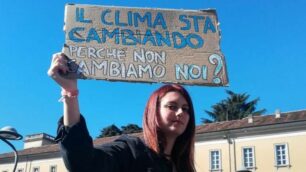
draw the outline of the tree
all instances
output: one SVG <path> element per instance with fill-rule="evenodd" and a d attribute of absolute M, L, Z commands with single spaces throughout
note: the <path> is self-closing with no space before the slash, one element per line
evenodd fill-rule
<path fill-rule="evenodd" d="M 106 127 L 102 129 L 100 134 L 97 138 L 109 137 L 123 134 L 128 134 L 142 132 L 142 128 L 140 127 L 136 124 L 129 124 L 125 126 L 122 126 L 120 131 L 120 129 L 115 125 L 113 124 L 111 125 Z"/>
<path fill-rule="evenodd" d="M 112 125 L 106 127 L 101 130 L 101 134 L 96 138 L 110 137 L 111 136 L 121 135 L 122 133 L 122 132 L 116 125 L 112 124 Z"/>
<path fill-rule="evenodd" d="M 142 132 L 142 128 L 135 124 L 129 124 L 125 126 L 122 126 L 121 128 L 122 134 L 126 134 L 137 133 Z"/>
<path fill-rule="evenodd" d="M 237 94 L 231 91 L 227 90 L 226 89 L 226 93 L 230 96 L 226 99 L 222 100 L 218 103 L 212 106 L 212 111 L 204 111 L 213 119 L 211 120 L 204 118 L 202 118 L 202 122 L 205 123 L 223 121 L 241 119 L 251 114 L 252 115 L 257 116 L 255 115 L 260 115 L 266 111 L 267 110 L 263 109 L 256 111 L 256 106 L 259 100 L 259 98 L 257 98 L 251 101 L 247 102 L 247 100 L 250 96 L 249 95 L 245 93 L 241 94 Z"/>

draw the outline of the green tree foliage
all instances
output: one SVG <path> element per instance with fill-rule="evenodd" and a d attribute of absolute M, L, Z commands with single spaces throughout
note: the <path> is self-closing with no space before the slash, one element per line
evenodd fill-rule
<path fill-rule="evenodd" d="M 142 128 L 135 124 L 129 124 L 125 126 L 122 126 L 120 130 L 116 125 L 112 124 L 112 125 L 106 127 L 102 129 L 100 134 L 97 138 L 109 137 L 123 134 L 128 134 L 142 132 Z"/>
<path fill-rule="evenodd" d="M 112 124 L 112 125 L 106 127 L 101 130 L 101 134 L 96 138 L 110 137 L 111 136 L 121 135 L 122 133 L 122 132 L 116 125 Z"/>
<path fill-rule="evenodd" d="M 137 133 L 142 132 L 142 128 L 135 124 L 129 124 L 125 126 L 122 126 L 121 128 L 122 134 L 126 134 Z"/>
<path fill-rule="evenodd" d="M 242 94 L 238 94 L 228 90 L 226 90 L 227 95 L 228 93 L 228 98 L 221 101 L 212 106 L 212 111 L 204 111 L 213 119 L 211 120 L 204 118 L 202 118 L 202 122 L 205 123 L 224 121 L 240 119 L 246 117 L 251 114 L 255 116 L 263 114 L 266 110 L 265 109 L 257 110 L 256 111 L 256 106 L 259 100 L 259 98 L 257 98 L 248 102 L 247 101 L 250 96 L 248 94 L 244 93 Z"/>

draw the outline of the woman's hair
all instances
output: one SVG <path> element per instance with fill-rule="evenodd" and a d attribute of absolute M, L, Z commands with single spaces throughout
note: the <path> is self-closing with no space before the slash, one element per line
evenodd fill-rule
<path fill-rule="evenodd" d="M 195 123 L 195 119 L 193 105 L 192 101 L 189 94 L 182 86 L 175 84 L 170 85 L 165 85 L 156 90 L 150 97 L 147 103 L 144 113 L 143 120 L 144 136 L 144 140 L 148 147 L 159 154 L 163 154 L 163 149 L 162 145 L 165 141 L 164 135 L 160 131 L 157 124 L 158 122 L 158 117 L 160 114 L 159 108 L 161 99 L 169 92 L 175 92 L 179 93 L 184 97 L 187 102 L 189 106 L 189 119 L 188 124 L 184 132 L 177 138 L 172 151 L 171 156 L 172 160 L 174 163 L 178 172 L 195 172 L 194 161 L 194 157 Z"/>

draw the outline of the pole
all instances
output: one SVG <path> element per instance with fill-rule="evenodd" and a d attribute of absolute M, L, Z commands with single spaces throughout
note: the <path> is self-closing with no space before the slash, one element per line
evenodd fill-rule
<path fill-rule="evenodd" d="M 18 161 L 18 155 L 17 151 L 13 145 L 8 141 L 5 139 L 1 137 L 0 138 L 0 139 L 6 143 L 13 149 L 15 157 L 14 164 L 13 172 L 17 171 L 16 170 L 17 165 Z"/>

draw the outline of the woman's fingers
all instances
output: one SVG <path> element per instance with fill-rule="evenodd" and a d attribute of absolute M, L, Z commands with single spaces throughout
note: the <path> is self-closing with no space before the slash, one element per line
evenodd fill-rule
<path fill-rule="evenodd" d="M 70 90 L 76 90 L 77 88 L 77 80 L 75 79 L 68 79 L 62 76 L 64 73 L 64 75 L 68 73 L 69 71 L 68 63 L 69 59 L 62 53 L 55 53 L 54 55 L 53 53 L 51 64 L 49 69 L 47 73 L 48 73 L 48 75 L 60 85 L 63 89 Z"/>
<path fill-rule="evenodd" d="M 64 54 L 60 53 L 55 53 L 57 54 L 53 54 L 51 65 L 48 71 L 48 75 L 52 77 L 54 77 L 59 74 L 61 73 L 66 74 L 69 69 L 67 65 L 68 60 L 66 56 Z"/>

